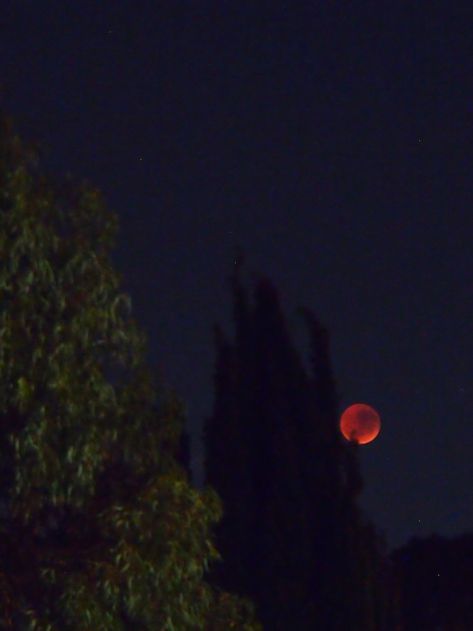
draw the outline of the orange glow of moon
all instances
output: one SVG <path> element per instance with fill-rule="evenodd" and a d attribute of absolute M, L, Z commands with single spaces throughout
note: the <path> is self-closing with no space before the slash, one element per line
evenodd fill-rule
<path fill-rule="evenodd" d="M 381 427 L 381 422 L 380 417 L 374 408 L 366 404 L 361 403 L 357 403 L 348 407 L 343 413 L 340 420 L 340 430 L 344 437 L 349 441 L 359 444 L 366 444 L 372 442 L 379 434 Z"/>

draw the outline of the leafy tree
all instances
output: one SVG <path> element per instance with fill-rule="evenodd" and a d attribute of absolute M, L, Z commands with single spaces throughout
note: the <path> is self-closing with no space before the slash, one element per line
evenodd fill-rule
<path fill-rule="evenodd" d="M 25 147 L 3 117 L 0 124 L 0 466 L 0 627 L 5 629 L 66 630 L 160 629 L 164 631 L 196 629 L 215 631 L 261 628 L 254 620 L 251 603 L 211 587 L 204 578 L 210 564 L 220 558 L 211 531 L 221 516 L 221 502 L 213 489 L 197 490 L 191 487 L 185 468 L 175 460 L 182 434 L 184 407 L 172 391 L 156 383 L 144 360 L 146 339 L 131 315 L 130 298 L 120 290 L 120 278 L 111 266 L 109 254 L 114 244 L 118 226 L 116 216 L 107 209 L 99 192 L 87 184 L 75 185 L 71 181 L 51 182 L 40 174 L 37 155 Z"/>
<path fill-rule="evenodd" d="M 365 631 L 391 628 L 385 613 L 379 536 L 357 506 L 357 498 L 362 486 L 355 448 L 343 441 L 338 430 L 338 400 L 330 363 L 327 332 L 308 309 L 300 309 L 310 332 L 312 375 L 308 374 L 293 344 L 280 304 L 277 290 L 268 278 L 260 278 L 256 284 L 254 306 L 250 305 L 247 291 L 242 286 L 237 272 L 232 280 L 234 303 L 235 343 L 230 342 L 219 327 L 214 328 L 217 350 L 214 411 L 204 425 L 206 482 L 216 488 L 223 501 L 224 516 L 217 528 L 217 542 L 225 561 L 212 569 L 214 583 L 252 598 L 264 626 L 272 630 L 309 629 Z"/>

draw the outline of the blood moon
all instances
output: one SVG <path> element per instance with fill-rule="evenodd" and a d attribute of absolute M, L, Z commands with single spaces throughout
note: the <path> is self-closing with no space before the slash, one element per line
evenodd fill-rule
<path fill-rule="evenodd" d="M 381 422 L 380 417 L 374 408 L 366 404 L 361 403 L 357 403 L 348 407 L 343 413 L 340 420 L 340 430 L 344 437 L 349 441 L 359 444 L 366 444 L 372 442 L 379 434 L 381 427 Z"/>

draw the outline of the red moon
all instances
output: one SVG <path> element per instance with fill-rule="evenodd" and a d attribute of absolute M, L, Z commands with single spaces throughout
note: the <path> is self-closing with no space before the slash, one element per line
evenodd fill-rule
<path fill-rule="evenodd" d="M 348 407 L 343 413 L 340 420 L 340 430 L 344 437 L 349 441 L 359 444 L 366 444 L 372 442 L 379 434 L 381 427 L 380 417 L 374 408 L 366 404 L 357 403 Z"/>

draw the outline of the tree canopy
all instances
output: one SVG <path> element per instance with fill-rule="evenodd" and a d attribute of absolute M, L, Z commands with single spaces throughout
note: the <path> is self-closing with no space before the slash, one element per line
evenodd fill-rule
<path fill-rule="evenodd" d="M 191 486 L 185 468 L 177 459 L 184 421 L 184 406 L 172 390 L 157 383 L 144 360 L 147 339 L 132 316 L 130 297 L 121 290 L 121 281 L 109 258 L 118 234 L 118 217 L 108 209 L 99 190 L 86 183 L 78 184 L 67 178 L 52 181 L 41 174 L 37 154 L 22 143 L 5 117 L 0 118 L 0 463 L 0 620 L 2 628 L 50 630 L 193 629 L 259 629 L 249 602 L 210 586 L 205 577 L 209 565 L 221 557 L 213 542 L 212 529 L 222 515 L 221 501 L 212 487 L 199 491 Z"/>
<path fill-rule="evenodd" d="M 309 329 L 311 352 L 311 373 L 307 370 L 292 340 L 289 328 L 281 307 L 278 292 L 271 280 L 262 276 L 255 283 L 253 305 L 237 273 L 232 279 L 235 332 L 234 341 L 229 340 L 220 327 L 215 327 L 216 355 L 214 410 L 204 425 L 206 482 L 216 488 L 223 501 L 224 517 L 217 527 L 217 542 L 226 562 L 213 568 L 215 582 L 251 598 L 265 627 L 275 631 L 292 628 L 300 630 L 363 631 L 389 629 L 381 578 L 380 542 L 378 535 L 357 504 L 362 485 L 355 447 L 343 441 L 338 428 L 338 396 L 330 362 L 328 332 L 309 309 L 299 309 Z"/>

